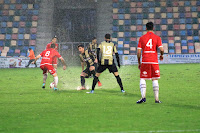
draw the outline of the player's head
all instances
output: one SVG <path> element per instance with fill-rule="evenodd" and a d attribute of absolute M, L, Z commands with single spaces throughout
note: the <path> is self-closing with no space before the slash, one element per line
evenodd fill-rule
<path fill-rule="evenodd" d="M 57 35 L 53 36 L 52 41 L 52 43 L 56 43 L 57 41 L 57 36 L 55 36 Z"/>
<path fill-rule="evenodd" d="M 51 48 L 55 49 L 53 48 L 55 48 L 55 44 L 53 43 L 51 44 Z"/>
<path fill-rule="evenodd" d="M 84 53 L 84 45 L 80 44 L 79 46 L 78 44 L 78 49 L 80 53 Z"/>
<path fill-rule="evenodd" d="M 32 48 L 27 49 L 30 51 L 31 49 Z"/>
<path fill-rule="evenodd" d="M 92 42 L 92 43 L 96 43 L 97 41 L 96 37 L 93 37 Z"/>
<path fill-rule="evenodd" d="M 110 34 L 106 34 L 105 36 L 105 40 L 108 40 L 109 41 L 111 37 L 111 35 Z"/>
<path fill-rule="evenodd" d="M 146 25 L 146 29 L 147 31 L 152 30 L 153 30 L 154 26 L 153 22 L 148 22 Z"/>

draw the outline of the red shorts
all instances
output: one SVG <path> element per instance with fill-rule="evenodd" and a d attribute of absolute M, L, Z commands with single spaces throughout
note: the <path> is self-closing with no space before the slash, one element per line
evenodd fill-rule
<path fill-rule="evenodd" d="M 57 57 L 53 57 L 52 59 L 52 63 L 53 65 L 57 65 L 58 64 L 58 60 Z"/>
<path fill-rule="evenodd" d="M 56 73 L 56 71 L 52 65 L 43 65 L 39 67 L 43 70 L 43 74 L 47 73 L 47 70 L 51 75 L 52 73 L 52 75 Z"/>
<path fill-rule="evenodd" d="M 149 80 L 154 79 L 159 79 L 160 77 L 159 64 L 141 64 L 140 73 L 140 78 L 143 79 Z"/>

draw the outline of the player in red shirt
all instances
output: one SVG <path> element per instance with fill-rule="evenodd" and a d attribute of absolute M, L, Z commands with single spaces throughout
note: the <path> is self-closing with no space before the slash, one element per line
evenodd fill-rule
<path fill-rule="evenodd" d="M 49 72 L 52 76 L 53 74 L 54 80 L 54 90 L 58 90 L 57 86 L 58 82 L 58 77 L 55 69 L 52 65 L 53 58 L 56 57 L 60 59 L 63 65 L 63 70 L 67 69 L 66 68 L 66 64 L 64 60 L 60 54 L 53 48 L 55 48 L 55 44 L 53 43 L 51 44 L 51 48 L 44 50 L 42 53 L 38 55 L 33 63 L 35 63 L 41 56 L 42 58 L 41 62 L 40 67 L 43 71 L 43 84 L 42 88 L 45 88 L 45 84 L 47 77 L 47 73 Z"/>
<path fill-rule="evenodd" d="M 147 33 L 141 37 L 140 36 L 139 43 L 137 48 L 138 66 L 139 70 L 140 68 L 140 88 L 142 97 L 141 99 L 137 101 L 137 103 L 141 103 L 146 102 L 146 81 L 144 80 L 152 80 L 153 88 L 155 99 L 155 103 L 161 103 L 161 101 L 159 101 L 159 96 L 158 98 L 159 90 L 158 79 L 160 78 L 160 74 L 158 61 L 157 48 L 160 48 L 160 60 L 163 60 L 163 56 L 164 52 L 161 40 L 161 38 L 153 33 L 153 24 L 152 22 L 148 22 L 146 25 L 146 27 Z M 142 52 L 142 63 L 140 62 L 141 54 L 141 50 Z"/>
<path fill-rule="evenodd" d="M 47 44 L 46 49 L 47 49 L 51 48 L 51 44 L 54 43 L 55 45 L 55 49 L 57 52 L 59 47 L 57 43 L 56 44 L 57 40 L 57 36 L 55 36 L 53 37 L 51 42 Z M 58 61 L 56 56 L 55 58 L 54 56 L 52 63 L 52 64 L 56 71 L 57 67 Z"/>

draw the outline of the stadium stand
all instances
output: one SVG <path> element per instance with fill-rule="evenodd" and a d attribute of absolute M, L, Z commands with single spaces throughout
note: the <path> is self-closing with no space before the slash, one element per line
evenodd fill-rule
<path fill-rule="evenodd" d="M 32 49 L 35 49 L 36 42 L 37 24 L 38 19 L 39 7 L 40 0 L 0 0 L 0 52 L 0 56 L 5 57 L 17 57 L 21 56 L 22 57 L 27 56 L 27 51 L 29 47 L 32 47 Z"/>
<path fill-rule="evenodd" d="M 118 46 L 119 54 L 128 54 L 132 55 L 136 54 L 136 50 L 139 38 L 141 36 L 146 33 L 145 24 L 149 21 L 154 22 L 155 26 L 155 33 L 161 37 L 163 42 L 164 50 L 165 53 L 174 54 L 187 54 L 200 53 L 200 45 L 199 41 L 200 31 L 200 1 L 196 0 L 188 1 L 190 0 L 174 0 L 176 1 L 168 0 L 164 1 L 162 0 L 158 0 L 155 2 L 152 0 L 113 0 L 113 23 L 112 32 L 113 30 L 112 36 L 113 40 Z M 124 40 L 119 39 L 124 37 Z"/>

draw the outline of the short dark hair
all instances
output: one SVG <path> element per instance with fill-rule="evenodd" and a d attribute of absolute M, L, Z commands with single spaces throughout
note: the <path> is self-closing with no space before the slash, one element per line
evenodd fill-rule
<path fill-rule="evenodd" d="M 51 45 L 51 48 L 55 48 L 55 44 L 53 42 Z"/>
<path fill-rule="evenodd" d="M 95 37 L 94 36 L 92 40 L 95 40 L 97 38 Z"/>
<path fill-rule="evenodd" d="M 110 34 L 106 34 L 105 37 L 106 39 L 110 39 Z"/>
<path fill-rule="evenodd" d="M 52 38 L 53 41 L 54 38 L 58 39 L 56 35 L 55 34 Z"/>
<path fill-rule="evenodd" d="M 84 45 L 80 44 L 79 43 L 78 48 L 80 47 L 84 48 Z"/>
<path fill-rule="evenodd" d="M 29 48 L 29 52 L 31 49 L 32 48 Z"/>
<path fill-rule="evenodd" d="M 153 30 L 154 25 L 153 22 L 148 22 L 146 25 L 146 29 L 149 30 Z"/>

